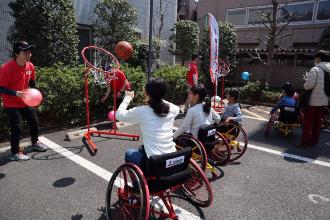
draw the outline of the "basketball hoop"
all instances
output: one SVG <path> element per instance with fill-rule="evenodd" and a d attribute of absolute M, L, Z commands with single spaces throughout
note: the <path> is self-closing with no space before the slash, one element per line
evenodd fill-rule
<path fill-rule="evenodd" d="M 115 76 L 117 71 L 120 67 L 120 65 L 118 61 L 115 57 L 114 55 L 102 48 L 101 48 L 94 46 L 88 46 L 83 49 L 81 53 L 85 64 L 85 69 L 89 69 L 88 73 L 93 76 L 94 80 L 95 83 L 99 85 L 108 84 L 113 80 Z"/>
<path fill-rule="evenodd" d="M 219 58 L 218 61 L 218 76 L 217 76 L 218 78 L 222 76 L 227 76 L 229 74 L 230 70 L 230 69 L 226 62 Z"/>
<path fill-rule="evenodd" d="M 135 141 L 139 140 L 139 135 L 135 134 L 129 134 L 117 132 L 116 117 L 114 116 L 113 125 L 112 130 L 100 131 L 92 131 L 90 128 L 90 120 L 89 97 L 89 85 L 88 81 L 89 75 L 93 76 L 95 83 L 100 85 L 105 84 L 110 84 L 112 80 L 117 80 L 116 76 L 119 69 L 120 65 L 118 61 L 114 55 L 102 48 L 94 46 L 88 46 L 83 49 L 81 53 L 85 64 L 84 79 L 85 77 L 85 88 L 86 110 L 87 131 L 84 135 L 84 139 L 87 143 L 90 150 L 95 155 L 97 151 L 96 145 L 91 138 L 94 135 L 102 135 L 128 137 Z M 114 105 L 116 105 L 116 83 L 112 83 L 114 84 L 113 92 L 114 90 Z M 115 116 L 116 107 L 114 107 L 114 114 Z"/>
<path fill-rule="evenodd" d="M 212 103 L 212 106 L 215 111 L 219 113 L 222 113 L 223 111 L 224 105 L 223 107 L 224 93 L 225 81 L 224 77 L 229 75 L 230 69 L 227 63 L 221 59 L 219 57 L 218 59 L 218 69 L 217 78 L 215 86 L 214 97 L 218 97 L 217 96 L 217 90 L 218 80 L 220 81 L 221 79 L 221 102 L 219 103 L 217 103 L 215 98 L 214 99 Z"/>

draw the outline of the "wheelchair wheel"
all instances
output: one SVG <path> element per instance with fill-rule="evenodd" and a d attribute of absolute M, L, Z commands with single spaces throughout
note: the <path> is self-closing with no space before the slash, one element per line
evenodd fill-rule
<path fill-rule="evenodd" d="M 107 220 L 117 220 L 125 219 L 138 220 L 147 220 L 149 217 L 150 201 L 149 192 L 145 178 L 140 168 L 133 164 L 126 163 L 120 166 L 114 173 L 111 178 L 107 189 L 106 198 L 106 202 Z"/>
<path fill-rule="evenodd" d="M 182 185 L 182 191 L 189 199 L 192 203 L 198 206 L 203 207 L 207 207 L 211 205 L 213 200 L 213 195 L 211 187 L 209 182 L 203 171 L 199 166 L 194 160 L 190 159 L 189 168 L 190 168 L 192 172 L 192 176 L 191 177 L 187 182 Z"/>
<path fill-rule="evenodd" d="M 267 124 L 264 135 L 267 136 L 268 136 L 269 132 L 270 133 L 275 121 L 277 117 L 277 115 L 275 114 L 271 114 L 270 118 Z"/>
<path fill-rule="evenodd" d="M 221 134 L 227 141 L 229 145 L 230 149 L 231 152 L 229 161 L 233 161 L 238 159 L 244 154 L 246 150 L 248 145 L 248 141 L 247 136 L 245 132 L 241 126 L 235 123 L 229 122 L 227 124 L 223 123 L 219 124 L 217 129 Z"/>
<path fill-rule="evenodd" d="M 207 155 L 205 150 L 201 142 L 199 141 L 191 135 L 183 134 L 176 138 L 174 141 L 176 144 L 177 151 L 183 148 L 188 147 L 192 148 L 192 158 L 200 167 L 203 171 L 206 171 L 207 163 Z"/>
<path fill-rule="evenodd" d="M 211 159 L 212 157 L 212 162 L 216 165 L 222 165 L 227 163 L 228 162 L 229 162 L 231 156 L 231 152 L 230 147 L 225 137 L 222 136 L 221 133 L 217 132 L 216 135 L 216 139 L 218 140 L 218 144 L 217 144 L 213 147 L 212 151 L 208 152 L 212 154 Z"/>

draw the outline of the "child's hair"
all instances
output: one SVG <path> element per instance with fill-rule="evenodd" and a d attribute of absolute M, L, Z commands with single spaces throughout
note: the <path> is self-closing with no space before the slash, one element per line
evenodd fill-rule
<path fill-rule="evenodd" d="M 320 58 L 322 62 L 330 62 L 330 52 L 328 51 L 322 50 L 320 50 L 316 52 L 314 56 L 314 58 Z"/>
<path fill-rule="evenodd" d="M 282 88 L 287 96 L 292 97 L 294 95 L 295 91 L 291 83 L 290 82 L 286 82 L 283 86 Z"/>
<path fill-rule="evenodd" d="M 203 108 L 203 110 L 207 115 L 210 114 L 211 108 L 211 101 L 209 97 L 207 96 L 208 94 L 207 90 L 204 86 L 203 84 L 197 84 L 191 88 L 191 92 L 195 95 L 198 95 L 199 99 L 198 103 L 200 103 L 204 101 Z"/>
<path fill-rule="evenodd" d="M 228 93 L 230 97 L 234 97 L 235 101 L 238 101 L 240 94 L 238 89 L 230 89 Z"/>
<path fill-rule="evenodd" d="M 169 112 L 169 105 L 162 100 L 166 94 L 167 90 L 167 85 L 165 81 L 163 79 L 159 78 L 150 78 L 147 83 L 145 87 L 145 90 L 147 94 L 150 98 L 148 102 L 148 103 L 153 110 L 158 116 L 163 117 L 167 116 Z"/>

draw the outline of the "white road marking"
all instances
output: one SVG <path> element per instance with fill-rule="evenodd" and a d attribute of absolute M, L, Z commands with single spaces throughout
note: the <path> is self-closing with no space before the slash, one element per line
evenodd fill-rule
<path fill-rule="evenodd" d="M 252 106 L 254 107 L 250 107 L 258 111 L 260 111 L 266 113 L 267 115 L 271 112 L 269 111 L 267 111 L 257 107 Z"/>
<path fill-rule="evenodd" d="M 241 110 L 253 116 L 261 119 L 265 119 L 266 118 L 262 117 L 255 113 L 246 109 L 243 109 Z"/>
<path fill-rule="evenodd" d="M 263 118 L 258 118 L 245 115 L 243 117 L 245 118 L 252 119 L 260 121 L 264 121 L 267 122 L 270 120 Z"/>
<path fill-rule="evenodd" d="M 323 166 L 330 167 L 330 163 L 319 160 L 317 160 L 301 156 L 292 154 L 286 153 L 279 151 L 263 147 L 251 144 L 248 144 L 248 148 L 249 148 L 262 151 L 273 154 L 285 157 L 289 157 L 290 158 L 299 160 L 311 163 L 316 164 Z M 178 129 L 177 127 L 173 127 L 173 130 L 177 130 Z M 244 144 L 243 142 L 242 144 Z"/>
<path fill-rule="evenodd" d="M 299 160 L 323 166 L 330 167 L 330 163 L 319 160 L 314 159 L 305 157 L 292 154 L 286 153 L 279 151 L 267 148 L 254 145 L 250 144 L 248 144 L 248 148 L 252 148 L 253 149 L 262 151 L 273 154 L 285 157 L 289 157 L 290 158 Z"/>
<path fill-rule="evenodd" d="M 89 161 L 84 158 L 79 156 L 72 152 L 44 137 L 39 137 L 40 142 L 41 142 L 49 147 L 49 148 L 65 157 L 86 169 L 97 175 L 103 179 L 109 182 L 111 178 L 112 174 L 112 173 L 93 163 Z M 181 219 L 193 219 L 200 220 L 201 218 L 180 207 L 174 205 L 174 208 L 180 220 Z M 120 178 L 117 178 L 115 183 L 117 187 L 118 186 L 120 185 Z"/>
<path fill-rule="evenodd" d="M 330 199 L 316 194 L 309 194 L 308 197 L 309 200 L 315 204 L 319 204 L 319 201 L 315 199 L 317 199 L 317 198 L 322 201 L 325 202 L 330 202 Z"/>

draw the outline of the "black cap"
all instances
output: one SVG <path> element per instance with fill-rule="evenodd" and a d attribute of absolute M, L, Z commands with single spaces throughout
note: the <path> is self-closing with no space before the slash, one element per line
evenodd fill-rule
<path fill-rule="evenodd" d="M 29 44 L 25 41 L 20 41 L 22 42 L 18 42 L 14 43 L 13 48 L 13 52 L 16 54 L 20 53 L 20 51 L 23 51 L 32 50 L 35 46 L 31 44 Z"/>
<path fill-rule="evenodd" d="M 196 53 L 192 55 L 192 59 L 190 60 L 193 60 L 197 58 L 202 59 L 202 56 L 200 54 Z"/>

